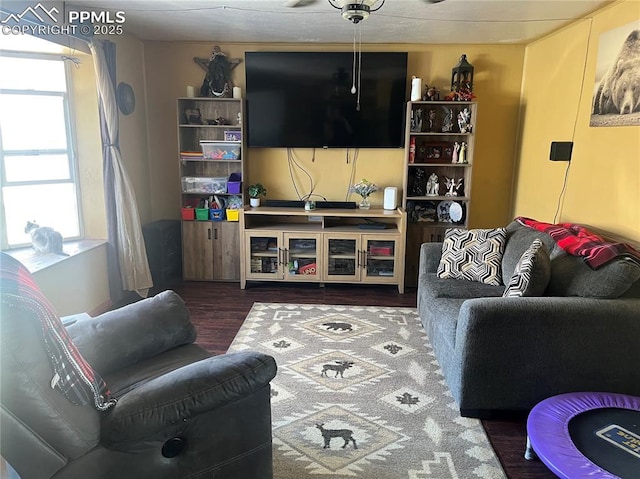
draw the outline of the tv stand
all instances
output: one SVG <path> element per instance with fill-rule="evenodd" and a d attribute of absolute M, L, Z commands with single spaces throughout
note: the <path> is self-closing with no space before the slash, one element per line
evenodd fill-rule
<path fill-rule="evenodd" d="M 241 268 L 240 286 L 244 289 L 248 281 L 274 281 L 336 283 L 396 284 L 400 294 L 404 294 L 404 258 L 406 227 L 406 212 L 401 208 L 394 210 L 372 209 L 319 209 L 311 211 L 281 207 L 245 208 L 240 214 Z M 385 228 L 363 229 L 359 225 L 384 224 Z"/>

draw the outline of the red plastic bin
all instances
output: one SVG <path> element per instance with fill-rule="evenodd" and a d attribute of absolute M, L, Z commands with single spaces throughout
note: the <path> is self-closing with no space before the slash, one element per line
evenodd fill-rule
<path fill-rule="evenodd" d="M 182 220 L 194 220 L 195 218 L 195 209 L 193 208 L 182 208 L 181 210 L 181 214 Z"/>

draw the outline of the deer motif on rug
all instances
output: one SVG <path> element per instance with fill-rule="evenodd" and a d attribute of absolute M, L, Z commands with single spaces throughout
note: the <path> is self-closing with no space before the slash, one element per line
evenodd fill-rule
<path fill-rule="evenodd" d="M 355 449 L 357 449 L 356 441 L 353 436 L 353 431 L 346 429 L 324 429 L 324 423 L 321 424 L 316 424 L 316 427 L 320 430 L 322 435 L 324 439 L 324 444 L 323 449 L 330 448 L 330 442 L 332 438 L 341 438 L 344 440 L 344 444 L 342 446 L 343 450 L 348 444 L 351 440 Z"/>
<path fill-rule="evenodd" d="M 346 369 L 351 368 L 354 364 L 354 362 L 344 361 L 335 361 L 336 364 L 324 364 L 321 372 L 321 376 L 327 376 L 327 370 L 336 371 L 335 376 L 333 376 L 337 378 L 339 374 L 341 378 L 343 378 L 343 374 Z"/>

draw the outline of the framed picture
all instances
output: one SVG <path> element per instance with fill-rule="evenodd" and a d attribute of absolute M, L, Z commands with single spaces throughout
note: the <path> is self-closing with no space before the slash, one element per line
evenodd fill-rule
<path fill-rule="evenodd" d="M 231 131 L 224 131 L 224 139 L 225 141 L 229 141 L 240 142 L 242 139 L 241 131 L 237 130 L 233 130 Z"/>
<path fill-rule="evenodd" d="M 425 146 L 426 152 L 425 157 L 425 162 L 430 163 L 447 163 L 451 162 L 453 150 L 451 143 L 445 142 L 439 142 L 435 143 L 427 143 Z"/>

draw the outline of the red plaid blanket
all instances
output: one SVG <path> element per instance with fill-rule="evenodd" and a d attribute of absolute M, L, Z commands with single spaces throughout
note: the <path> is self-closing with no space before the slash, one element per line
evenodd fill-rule
<path fill-rule="evenodd" d="M 4 314 L 4 312 L 28 312 L 30 316 L 39 318 L 44 343 L 53 370 L 52 387 L 57 389 L 74 404 L 83 405 L 92 402 L 97 410 L 105 411 L 115 404 L 116 400 L 111 398 L 105 382 L 82 357 L 52 306 L 42 293 L 28 270 L 19 262 L 9 255 L 0 252 L 0 269 L 2 320 L 11 320 L 21 318 L 22 314 Z"/>
<path fill-rule="evenodd" d="M 563 250 L 572 255 L 583 257 L 585 261 L 591 268 L 596 269 L 617 258 L 628 258 L 640 266 L 640 252 L 626 243 L 615 243 L 609 242 L 580 225 L 569 223 L 551 224 L 524 217 L 516 217 L 517 221 L 524 225 L 549 234 Z"/>

